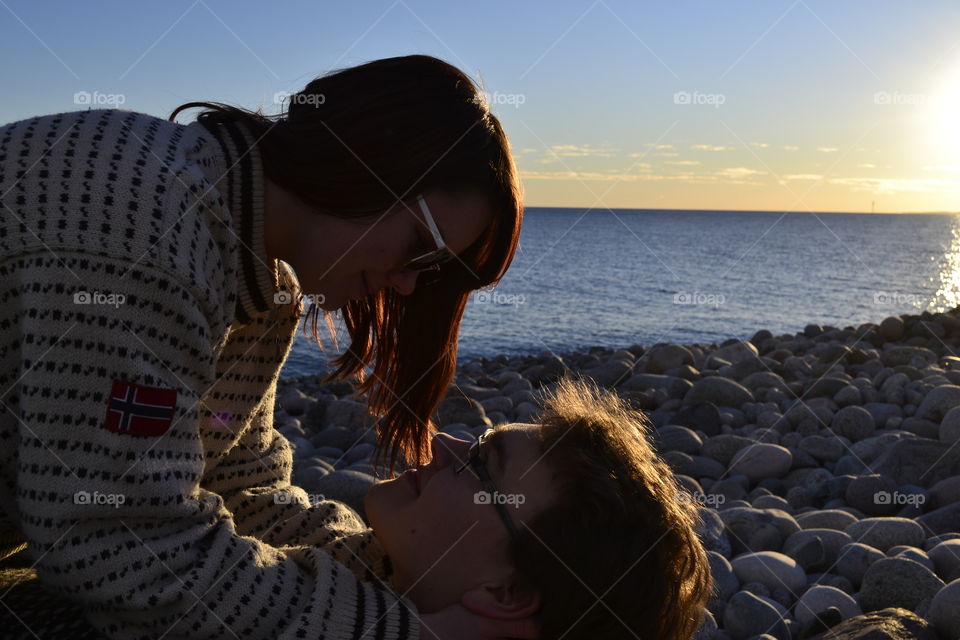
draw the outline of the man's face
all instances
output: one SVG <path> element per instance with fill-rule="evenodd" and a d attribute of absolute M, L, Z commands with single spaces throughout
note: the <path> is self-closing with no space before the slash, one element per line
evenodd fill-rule
<path fill-rule="evenodd" d="M 510 533 L 494 505 L 476 495 L 485 488 L 469 466 L 459 474 L 455 472 L 466 460 L 472 442 L 439 433 L 432 442 L 433 458 L 429 464 L 416 469 L 420 484 L 419 492 L 408 472 L 395 479 L 376 483 L 365 496 L 365 510 L 372 527 L 394 566 L 397 586 L 411 597 L 421 612 L 428 613 L 460 601 L 461 594 L 480 585 L 504 580 L 512 574 L 506 555 Z M 538 425 L 511 424 L 501 426 L 484 442 L 481 456 L 504 505 L 518 530 L 551 502 L 552 475 L 539 450 Z"/>

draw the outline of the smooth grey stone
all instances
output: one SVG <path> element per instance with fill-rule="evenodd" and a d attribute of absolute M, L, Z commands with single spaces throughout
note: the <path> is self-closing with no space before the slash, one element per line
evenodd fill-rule
<path fill-rule="evenodd" d="M 313 453 L 318 456 L 331 457 L 335 459 L 339 458 L 343 456 L 343 450 L 337 447 L 329 446 L 316 446 Z"/>
<path fill-rule="evenodd" d="M 349 399 L 337 399 L 326 404 L 323 422 L 325 428 L 342 427 L 353 430 L 367 428 L 373 423 L 367 412 L 367 404 Z"/>
<path fill-rule="evenodd" d="M 960 630 L 960 579 L 951 582 L 943 587 L 934 595 L 927 612 L 927 618 L 938 632 L 945 638 L 956 637 Z"/>
<path fill-rule="evenodd" d="M 314 483 L 311 488 L 316 491 L 323 494 L 327 499 L 337 500 L 346 504 L 352 508 L 366 520 L 363 502 L 364 495 L 375 482 L 375 478 L 371 474 L 351 469 L 339 469 L 324 476 Z"/>
<path fill-rule="evenodd" d="M 692 455 L 700 453 L 703 441 L 694 431 L 686 427 L 677 425 L 668 425 L 657 430 L 654 434 L 653 441 L 658 451 L 678 451 Z"/>
<path fill-rule="evenodd" d="M 700 453 L 717 461 L 726 466 L 730 463 L 736 453 L 741 450 L 754 444 L 753 440 L 749 438 L 732 434 L 719 434 L 708 438 L 703 441 Z"/>
<path fill-rule="evenodd" d="M 693 636 L 693 640 L 717 640 L 717 636 L 718 626 L 714 617 L 710 611 L 704 611 L 703 620 L 695 635 Z"/>
<path fill-rule="evenodd" d="M 955 502 L 926 513 L 916 518 L 917 523 L 923 526 L 925 530 L 937 534 L 960 532 L 960 502 Z"/>
<path fill-rule="evenodd" d="M 733 570 L 732 566 L 728 560 L 720 554 L 714 551 L 708 551 L 708 557 L 710 565 L 716 593 L 722 599 L 727 600 L 735 594 L 740 588 L 740 582 Z"/>
<path fill-rule="evenodd" d="M 952 444 L 960 440 L 960 407 L 955 407 L 947 412 L 940 423 L 938 429 L 938 438 L 942 443 Z"/>
<path fill-rule="evenodd" d="M 332 465 L 323 465 L 316 464 L 297 470 L 293 475 L 293 479 L 295 480 L 295 484 L 303 488 L 308 493 L 314 489 L 318 481 L 333 471 Z"/>
<path fill-rule="evenodd" d="M 837 573 L 849 579 L 854 586 L 860 585 L 867 570 L 872 564 L 884 558 L 883 552 L 866 544 L 858 543 L 850 543 L 839 550 L 836 568 Z"/>
<path fill-rule="evenodd" d="M 717 407 L 711 403 L 707 402 L 684 406 L 674 415 L 674 423 L 701 432 L 708 437 L 718 436 L 721 431 L 721 416 Z"/>
<path fill-rule="evenodd" d="M 803 438 L 798 445 L 798 448 L 808 453 L 819 461 L 836 461 L 845 453 L 846 449 L 845 444 L 834 436 L 829 436 L 811 435 Z"/>
<path fill-rule="evenodd" d="M 758 357 L 758 349 L 753 344 L 739 340 L 733 339 L 726 344 L 722 345 L 710 355 L 713 357 L 725 360 L 733 364 L 735 364 L 745 359 L 754 358 Z"/>
<path fill-rule="evenodd" d="M 919 563 L 935 573 L 935 566 L 932 560 L 928 557 L 926 553 L 919 549 L 903 545 L 899 545 L 887 550 L 886 557 L 901 557 L 909 559 Z"/>
<path fill-rule="evenodd" d="M 857 521 L 857 517 L 849 513 L 840 509 L 826 509 L 811 511 L 794 516 L 797 523 L 804 529 L 833 529 L 839 531 L 843 531 L 851 524 Z"/>
<path fill-rule="evenodd" d="M 729 557 L 731 553 L 731 543 L 723 520 L 717 511 L 709 508 L 699 508 L 700 519 L 694 527 L 697 535 L 706 550 L 715 552 L 724 557 Z"/>
<path fill-rule="evenodd" d="M 343 451 L 347 450 L 357 443 L 361 434 L 347 428 L 335 427 L 322 429 L 312 437 L 311 441 L 315 447 L 333 447 Z"/>
<path fill-rule="evenodd" d="M 914 521 L 905 518 L 889 517 L 874 517 L 863 519 L 848 526 L 845 530 L 855 541 L 872 546 L 884 553 L 893 546 L 902 545 L 921 547 L 925 538 L 924 529 Z"/>
<path fill-rule="evenodd" d="M 438 421 L 442 425 L 447 425 L 453 423 L 461 423 L 471 426 L 482 424 L 493 426 L 486 414 L 483 407 L 478 401 L 459 395 L 451 395 L 444 399 L 440 404 L 437 410 Z"/>
<path fill-rule="evenodd" d="M 876 429 L 875 417 L 865 408 L 853 405 L 844 407 L 835 413 L 831 422 L 831 430 L 838 435 L 848 438 L 852 443 L 863 439 L 872 436 Z"/>
<path fill-rule="evenodd" d="M 865 573 L 860 590 L 860 604 L 865 611 L 873 611 L 890 607 L 901 607 L 912 610 L 926 598 L 932 598 L 944 585 L 943 581 L 921 564 L 905 558 L 882 558 L 872 564 Z"/>
<path fill-rule="evenodd" d="M 787 512 L 776 509 L 759 509 L 738 506 L 728 508 L 719 512 L 720 517 L 731 535 L 731 545 L 734 552 L 738 554 L 747 551 L 779 551 L 785 539 L 800 529 L 796 522 Z"/>
<path fill-rule="evenodd" d="M 735 408 L 747 402 L 753 402 L 754 398 L 751 392 L 744 386 L 730 379 L 715 376 L 699 379 L 686 394 L 683 399 L 683 404 L 690 405 L 705 402 L 709 402 L 719 407 L 731 407 Z"/>
<path fill-rule="evenodd" d="M 815 585 L 806 590 L 795 605 L 794 614 L 797 620 L 802 624 L 808 624 L 815 618 L 818 613 L 825 611 L 831 607 L 836 607 L 840 612 L 843 620 L 863 613 L 858 604 L 850 595 L 835 587 L 824 585 Z"/>
<path fill-rule="evenodd" d="M 779 509 L 789 513 L 793 509 L 783 497 L 772 495 L 764 495 L 756 497 L 752 500 L 751 504 L 754 508 L 763 509 Z"/>
<path fill-rule="evenodd" d="M 896 483 L 888 477 L 880 474 L 855 476 L 848 484 L 845 494 L 845 501 L 851 506 L 871 516 L 892 516 L 900 507 L 892 501 L 897 487 Z"/>
<path fill-rule="evenodd" d="M 853 541 L 850 535 L 844 532 L 831 529 L 804 529 L 793 534 L 786 539 L 782 549 L 783 553 L 793 558 L 804 567 L 805 571 L 818 571 L 829 570 L 835 563 L 840 549 Z M 822 557 L 817 561 L 814 555 L 805 556 L 804 560 L 814 560 L 808 565 L 795 555 L 814 540 L 819 540 Z"/>
<path fill-rule="evenodd" d="M 960 405 L 960 386 L 952 385 L 943 385 L 934 388 L 925 396 L 923 401 L 918 408 L 915 415 L 916 417 L 930 420 L 939 424 L 939 423 L 950 410 Z"/>
<path fill-rule="evenodd" d="M 888 419 L 892 417 L 903 417 L 902 408 L 898 405 L 880 402 L 868 402 L 863 405 L 863 409 L 870 413 L 873 418 L 875 425 L 885 425 Z"/>
<path fill-rule="evenodd" d="M 743 449 L 735 454 L 729 466 L 730 473 L 747 475 L 753 482 L 768 477 L 784 477 L 790 469 L 793 462 L 793 456 L 788 448 L 773 444 L 759 443 Z"/>
<path fill-rule="evenodd" d="M 960 578 L 960 538 L 942 541 L 928 551 L 928 556 L 933 561 L 938 577 L 947 582 L 951 582 L 956 579 Z"/>
<path fill-rule="evenodd" d="M 799 592 L 807 583 L 807 576 L 802 567 L 792 558 L 777 551 L 758 551 L 743 553 L 735 557 L 729 562 L 733 567 L 733 571 L 741 582 L 760 582 L 770 589 L 782 586 L 794 593 Z"/>
<path fill-rule="evenodd" d="M 596 381 L 599 385 L 610 388 L 615 388 L 630 378 L 634 370 L 634 363 L 622 360 L 612 359 L 595 367 L 582 371 L 583 375 L 591 378 Z"/>
<path fill-rule="evenodd" d="M 790 632 L 780 613 L 773 605 L 748 591 L 739 591 L 730 598 L 723 615 L 724 627 L 734 638 L 748 638 L 755 635 L 767 633 L 780 640 L 790 640 Z"/>
<path fill-rule="evenodd" d="M 488 416 L 493 412 L 499 412 L 504 414 L 508 414 L 514 409 L 514 405 L 510 398 L 502 395 L 496 395 L 479 401 L 484 410 Z"/>
<path fill-rule="evenodd" d="M 299 389 L 295 387 L 289 387 L 283 391 L 278 399 L 281 406 L 289 416 L 299 416 L 304 414 L 310 406 L 317 402 L 316 399 L 309 396 Z"/>
<path fill-rule="evenodd" d="M 672 344 L 661 344 L 653 347 L 642 357 L 638 364 L 646 374 L 661 374 L 668 370 L 680 367 L 684 365 L 695 365 L 695 360 L 690 350 L 684 346 Z"/>
<path fill-rule="evenodd" d="M 369 458 L 373 453 L 375 448 L 374 445 L 366 443 L 361 443 L 354 446 L 350 451 L 346 452 L 345 458 L 349 463 L 353 463 L 359 461 Z"/>
<path fill-rule="evenodd" d="M 935 440 L 917 437 L 898 440 L 889 447 L 870 464 L 875 472 L 889 476 L 899 485 L 912 484 L 927 488 L 943 479 L 960 475 L 960 447 L 953 447 Z"/>

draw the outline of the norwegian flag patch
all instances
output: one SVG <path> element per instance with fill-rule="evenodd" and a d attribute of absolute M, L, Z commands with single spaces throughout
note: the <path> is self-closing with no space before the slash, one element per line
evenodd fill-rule
<path fill-rule="evenodd" d="M 104 428 L 119 433 L 144 436 L 161 436 L 171 427 L 176 405 L 177 390 L 173 389 L 151 387 L 114 379 L 109 399 Z"/>

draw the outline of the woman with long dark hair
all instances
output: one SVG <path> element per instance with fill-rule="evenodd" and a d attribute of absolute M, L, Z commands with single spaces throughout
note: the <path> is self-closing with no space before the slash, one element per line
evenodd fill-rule
<path fill-rule="evenodd" d="M 378 458 L 420 464 L 429 454 L 430 420 L 454 375 L 459 325 L 470 291 L 497 282 L 512 261 L 523 217 L 520 188 L 507 137 L 473 82 L 455 67 L 435 58 L 417 55 L 379 60 L 319 77 L 291 97 L 285 114 L 268 116 L 217 103 L 187 103 L 165 120 L 130 111 L 96 110 L 40 116 L 0 127 L 0 332 L 0 385 L 6 410 L 0 416 L 3 512 L 8 540 L 25 544 L 41 584 L 62 600 L 76 602 L 99 633 L 110 637 L 377 638 L 467 638 L 536 637 L 535 617 L 499 621 L 456 606 L 420 616 L 409 597 L 398 599 L 345 568 L 323 547 L 362 523 L 352 511 L 333 500 L 311 506 L 303 490 L 290 484 L 291 446 L 272 426 L 277 380 L 309 298 L 314 338 L 320 312 L 340 310 L 351 342 L 335 362 L 335 377 L 359 377 L 377 424 Z M 354 551 L 369 566 L 384 564 L 383 550 L 372 545 Z M 173 122 L 180 111 L 205 106 L 194 123 Z"/>

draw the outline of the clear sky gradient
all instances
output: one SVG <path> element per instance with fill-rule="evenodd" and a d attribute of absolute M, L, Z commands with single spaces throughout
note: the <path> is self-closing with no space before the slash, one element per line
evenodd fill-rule
<path fill-rule="evenodd" d="M 115 106 L 165 117 L 181 102 L 210 99 L 278 113 L 275 93 L 296 90 L 323 72 L 383 57 L 422 52 L 446 59 L 481 82 L 511 138 L 529 206 L 627 208 L 755 209 L 785 211 L 960 211 L 960 3 L 950 0 L 907 3 L 884 0 L 790 0 L 639 2 L 635 0 L 539 1 L 254 2 L 230 0 L 167 0 L 160 2 L 0 0 L 0 81 L 4 88 L 0 122 L 90 107 Z"/>

